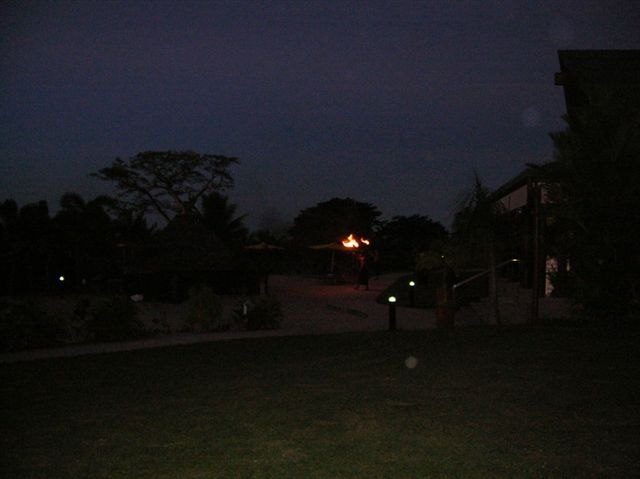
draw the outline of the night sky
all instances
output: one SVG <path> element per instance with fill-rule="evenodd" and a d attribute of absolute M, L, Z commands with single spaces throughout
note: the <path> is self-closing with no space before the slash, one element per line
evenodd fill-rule
<path fill-rule="evenodd" d="M 88 176 L 117 157 L 128 158 L 144 150 L 189 150 L 240 157 L 241 163 L 231 169 L 237 185 L 227 193 L 252 228 L 290 221 L 302 209 L 339 196 L 376 204 L 384 216 L 424 214 L 449 226 L 459 196 L 471 184 L 474 167 L 488 187 L 496 187 L 521 171 L 526 163 L 550 161 L 554 149 L 548 134 L 563 127 L 564 99 L 561 87 L 554 86 L 553 75 L 558 69 L 557 49 L 640 48 L 640 4 L 636 1 L 356 1 L 68 2 L 37 2 L 21 0 L 0 2 L 0 200 L 13 197 L 20 205 L 46 198 L 54 215 L 61 193 L 74 190 L 88 199 L 110 191 L 110 185 Z"/>

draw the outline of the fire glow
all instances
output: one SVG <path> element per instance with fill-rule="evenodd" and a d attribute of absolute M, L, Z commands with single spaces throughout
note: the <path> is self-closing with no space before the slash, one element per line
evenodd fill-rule
<path fill-rule="evenodd" d="M 344 246 L 348 248 L 355 248 L 353 249 L 359 248 L 361 244 L 364 245 L 369 245 L 370 241 L 362 237 L 361 237 L 359 241 L 355 238 L 353 234 L 350 234 L 347 238 L 343 239 L 342 242 L 343 246 Z"/>

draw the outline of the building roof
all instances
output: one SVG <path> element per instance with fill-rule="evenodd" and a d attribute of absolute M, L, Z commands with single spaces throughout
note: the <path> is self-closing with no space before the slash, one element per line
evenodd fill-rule
<path fill-rule="evenodd" d="M 640 89 L 640 50 L 558 50 L 560 72 L 555 74 L 555 84 L 563 87 L 567 111 L 570 115 L 587 102 L 587 93 L 593 90 Z"/>
<path fill-rule="evenodd" d="M 587 92 L 602 90 L 622 89 L 626 99 L 632 100 L 633 96 L 628 94 L 630 90 L 640 93 L 640 50 L 558 50 L 560 72 L 556 73 L 555 78 L 556 85 L 563 86 L 567 109 L 567 113 L 571 115 L 587 103 Z M 496 201 L 504 198 L 532 181 L 538 181 L 542 179 L 541 170 L 533 165 L 527 167 L 520 173 L 493 191 L 491 196 Z"/>
<path fill-rule="evenodd" d="M 541 174 L 540 169 L 533 166 L 528 166 L 527 168 L 492 192 L 491 197 L 496 200 L 498 200 L 525 185 L 530 181 L 541 180 Z"/>

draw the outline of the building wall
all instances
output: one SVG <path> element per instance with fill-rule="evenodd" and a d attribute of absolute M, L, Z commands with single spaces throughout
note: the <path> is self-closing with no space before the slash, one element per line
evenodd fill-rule
<path fill-rule="evenodd" d="M 527 185 L 525 184 L 519 188 L 509 193 L 500 199 L 500 201 L 504 207 L 506 211 L 512 211 L 519 208 L 523 207 L 527 205 Z"/>

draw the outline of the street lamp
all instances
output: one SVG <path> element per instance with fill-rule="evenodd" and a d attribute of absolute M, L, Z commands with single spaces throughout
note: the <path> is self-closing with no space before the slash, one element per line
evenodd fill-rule
<path fill-rule="evenodd" d="M 396 331 L 396 297 L 394 296 L 390 296 L 388 297 L 389 309 L 389 331 Z"/>
<path fill-rule="evenodd" d="M 416 285 L 415 281 L 411 280 L 410 282 L 409 280 L 409 294 L 410 306 L 413 307 L 415 306 L 415 285 Z"/>

